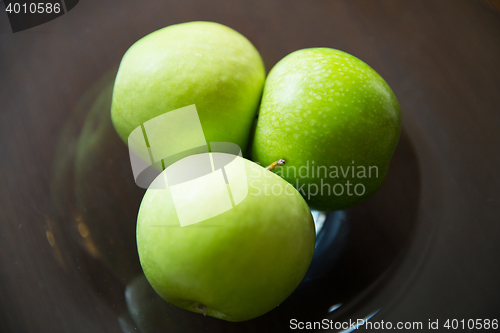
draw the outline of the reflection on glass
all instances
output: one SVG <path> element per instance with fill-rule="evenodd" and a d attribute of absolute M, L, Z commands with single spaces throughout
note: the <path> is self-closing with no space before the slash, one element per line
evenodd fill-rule
<path fill-rule="evenodd" d="M 72 274 L 89 285 L 89 291 L 98 295 L 114 310 L 124 332 L 133 326 L 143 332 L 167 331 L 172 332 L 201 331 L 207 332 L 242 331 L 277 332 L 288 331 L 291 317 L 304 322 L 325 319 L 342 320 L 347 318 L 378 292 L 391 277 L 405 254 L 415 228 L 420 189 L 418 161 L 411 143 L 404 132 L 393 158 L 387 179 L 380 192 L 363 204 L 345 211 L 329 212 L 314 212 L 317 230 L 317 240 L 314 258 L 306 277 L 294 293 L 276 309 L 265 315 L 247 322 L 231 323 L 189 312 L 170 305 L 157 296 L 144 278 L 137 254 L 135 232 L 137 212 L 145 190 L 136 185 L 130 164 L 128 149 L 115 132 L 110 117 L 112 85 L 116 71 L 111 71 L 86 94 L 74 111 L 61 135 L 51 180 L 51 192 L 54 211 L 51 219 L 47 220 L 46 237 L 61 265 Z"/>

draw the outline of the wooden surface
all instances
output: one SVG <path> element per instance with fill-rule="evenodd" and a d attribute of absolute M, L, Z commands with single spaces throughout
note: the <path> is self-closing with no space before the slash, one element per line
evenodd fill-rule
<path fill-rule="evenodd" d="M 499 234 L 500 200 L 500 15 L 496 9 L 480 1 L 465 0 L 389 1 L 268 1 L 110 1 L 82 0 L 72 11 L 58 19 L 30 30 L 12 34 L 5 13 L 0 15 L 0 332 L 120 332 L 117 311 L 113 309 L 115 296 L 109 289 L 88 291 L 94 271 L 77 272 L 83 268 L 102 269 L 88 257 L 78 257 L 71 247 L 72 239 L 60 240 L 70 244 L 54 252 L 49 232 L 60 211 L 54 210 L 52 186 L 58 146 L 74 137 L 61 135 L 74 113 L 79 101 L 88 102 L 83 95 L 117 64 L 128 47 L 141 37 L 164 26 L 185 21 L 206 20 L 224 23 L 247 36 L 262 54 L 267 70 L 288 53 L 304 47 L 328 46 L 348 52 L 365 61 L 382 75 L 394 90 L 402 106 L 404 130 L 418 165 L 418 186 L 394 188 L 402 196 L 413 198 L 405 191 L 420 191 L 414 206 L 376 208 L 402 216 L 408 207 L 419 207 L 408 214 L 416 220 L 408 241 L 407 255 L 381 290 L 404 289 L 385 311 L 383 319 L 396 321 L 453 318 L 461 319 L 498 317 L 500 302 Z M 98 293 L 108 291 L 105 302 Z M 73 142 L 64 143 L 70 152 Z M 72 256 L 78 259 L 65 265 Z"/>

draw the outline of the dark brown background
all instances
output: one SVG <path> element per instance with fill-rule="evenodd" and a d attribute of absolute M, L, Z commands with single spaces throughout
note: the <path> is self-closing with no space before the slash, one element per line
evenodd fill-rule
<path fill-rule="evenodd" d="M 107 71 L 118 64 L 124 52 L 139 38 L 159 28 L 176 23 L 195 20 L 217 21 L 236 29 L 251 40 L 261 53 L 268 70 L 285 55 L 300 48 L 322 46 L 337 48 L 359 57 L 378 71 L 392 87 L 401 102 L 404 126 L 415 147 L 420 165 L 423 197 L 420 204 L 419 218 L 438 226 L 420 268 L 396 303 L 383 319 L 392 321 L 440 319 L 500 318 L 500 252 L 498 239 L 500 231 L 500 14 L 492 3 L 470 0 L 384 1 L 279 1 L 269 0 L 247 1 L 112 1 L 82 0 L 71 12 L 42 26 L 15 34 L 11 32 L 5 12 L 0 16 L 0 332 L 120 332 L 118 322 L 112 310 L 90 293 L 84 283 L 60 267 L 46 238 L 47 219 L 51 218 L 49 184 L 55 151 L 63 125 L 83 93 Z M 439 194 L 439 202 L 425 201 L 426 192 Z"/>

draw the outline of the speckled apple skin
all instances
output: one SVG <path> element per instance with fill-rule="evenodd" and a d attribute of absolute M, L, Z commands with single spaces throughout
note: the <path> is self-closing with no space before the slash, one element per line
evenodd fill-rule
<path fill-rule="evenodd" d="M 268 76 L 265 85 L 256 128 L 252 156 L 254 160 L 266 165 L 280 158 L 285 159 L 287 163 L 279 174 L 293 185 L 299 188 L 311 207 L 321 210 L 337 210 L 353 206 L 362 202 L 378 191 L 384 182 L 390 161 L 399 139 L 401 127 L 401 114 L 399 104 L 392 90 L 379 74 L 364 62 L 353 56 L 338 50 L 327 48 L 312 48 L 297 51 L 290 54 L 277 63 Z M 325 183 L 332 187 L 339 182 L 344 184 L 348 181 L 352 184 L 362 183 L 366 192 L 362 195 L 355 195 L 351 186 L 351 196 L 347 193 L 345 184 L 343 195 L 337 195 L 331 191 L 329 195 Z M 356 166 L 354 178 L 350 169 L 345 178 L 340 172 L 340 165 L 346 171 L 348 166 Z M 312 165 L 326 167 L 328 171 L 325 178 L 325 168 L 320 169 L 320 175 L 312 175 Z M 359 166 L 372 167 L 371 178 L 366 171 L 364 179 Z M 323 195 L 311 195 L 315 190 L 315 183 L 320 189 L 323 184 Z M 309 175 L 303 168 L 302 177 L 298 173 L 299 168 L 306 165 L 309 161 Z M 333 177 L 331 166 L 337 166 L 340 177 Z M 340 187 L 336 186 L 336 193 L 340 194 Z M 357 192 L 362 193 L 360 185 Z M 309 185 L 312 191 L 306 191 Z"/>
<path fill-rule="evenodd" d="M 249 193 L 244 200 L 233 208 L 219 215 L 193 225 L 180 227 L 175 208 L 169 190 L 148 189 L 141 203 L 137 225 L 137 244 L 140 261 L 146 277 L 157 293 L 169 303 L 194 312 L 201 313 L 200 304 L 206 305 L 206 314 L 227 321 L 245 321 L 261 315 L 275 308 L 290 295 L 303 279 L 312 259 L 315 245 L 315 228 L 311 213 L 304 199 L 293 187 L 277 175 L 250 161 L 244 159 Z M 200 201 L 191 203 L 196 212 L 204 207 L 216 205 L 220 202 L 218 192 Z"/>
<path fill-rule="evenodd" d="M 111 114 L 114 127 L 123 141 L 127 143 L 130 132 L 146 121 L 167 112 L 193 104 L 196 105 L 207 142 L 232 142 L 238 144 L 243 150 L 246 146 L 249 134 L 259 103 L 265 78 L 265 70 L 261 57 L 253 45 L 241 34 L 221 24 L 209 22 L 190 22 L 170 26 L 154 32 L 137 41 L 125 54 L 121 62 L 114 85 Z"/>

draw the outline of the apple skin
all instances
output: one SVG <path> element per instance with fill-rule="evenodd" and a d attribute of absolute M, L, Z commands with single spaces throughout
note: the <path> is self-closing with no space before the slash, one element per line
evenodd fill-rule
<path fill-rule="evenodd" d="M 277 173 L 302 192 L 311 208 L 326 211 L 344 209 L 361 203 L 378 191 L 383 184 L 391 158 L 398 142 L 401 128 L 401 115 L 399 103 L 390 87 L 370 66 L 353 56 L 338 50 L 327 48 L 311 48 L 293 52 L 277 63 L 266 80 L 253 143 L 252 159 L 265 165 L 279 158 L 285 159 L 288 163 Z M 343 184 L 343 194 L 340 187 L 332 188 L 338 183 Z M 363 184 L 356 188 L 358 195 L 353 191 L 356 184 Z M 350 167 L 355 167 L 354 178 Z M 342 174 L 341 165 L 347 174 Z M 338 174 L 334 173 L 336 165 Z M 303 173 L 299 175 L 301 166 Z"/>
<path fill-rule="evenodd" d="M 230 28 L 220 24 L 211 22 L 189 22 L 166 27 L 144 37 L 131 46 L 122 59 L 115 81 L 111 111 L 113 124 L 121 139 L 126 143 L 130 133 L 144 122 L 166 112 L 190 105 L 195 104 L 197 109 L 207 142 L 232 142 L 245 149 L 253 121 L 257 111 L 265 78 L 265 70 L 263 62 L 257 50 L 245 37 Z"/>
<path fill-rule="evenodd" d="M 304 199 L 293 187 L 278 176 L 251 161 L 244 159 L 249 194 L 243 201 L 231 209 L 219 215 L 190 226 L 180 227 L 175 208 L 168 190 L 148 189 L 141 204 L 137 226 L 137 245 L 142 268 L 150 284 L 163 299 L 172 304 L 191 311 L 201 313 L 200 304 L 206 306 L 206 315 L 229 321 L 245 321 L 259 316 L 275 308 L 292 293 L 304 277 L 312 259 L 315 243 L 315 228 L 311 213 Z M 201 202 L 193 203 L 193 209 L 199 210 L 218 203 L 218 193 Z M 276 196 L 271 190 L 272 185 L 277 195 L 280 189 L 288 191 Z"/>

